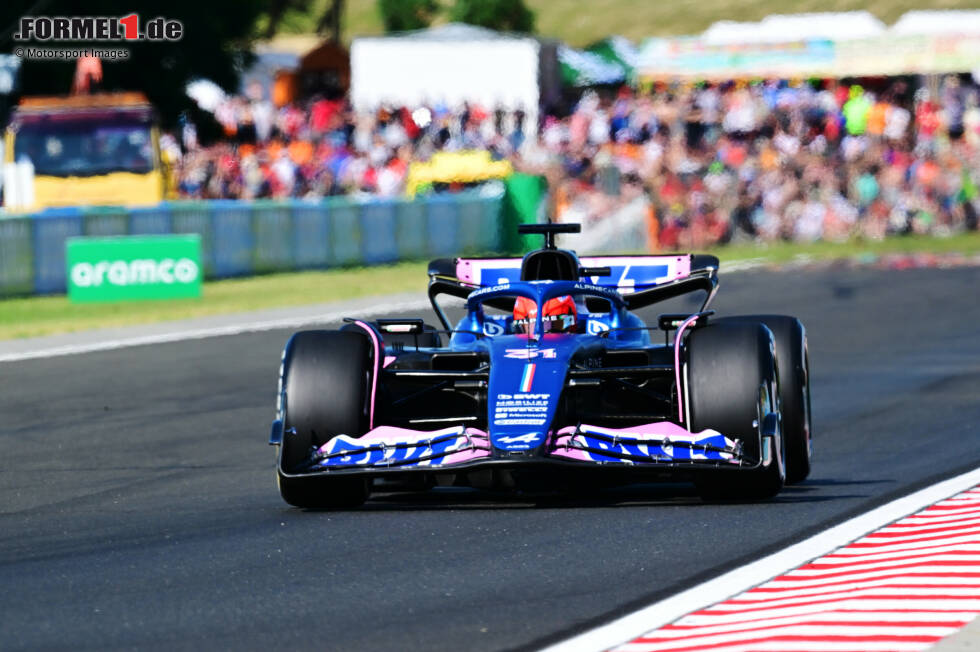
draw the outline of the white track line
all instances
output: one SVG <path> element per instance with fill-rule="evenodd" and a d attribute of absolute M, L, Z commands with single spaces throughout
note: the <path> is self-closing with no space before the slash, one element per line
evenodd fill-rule
<path fill-rule="evenodd" d="M 609 623 L 545 648 L 542 652 L 591 652 L 608 649 L 628 642 L 645 633 L 672 622 L 690 613 L 722 601 L 824 555 L 886 525 L 944 499 L 969 489 L 980 482 L 980 467 L 893 501 L 831 528 L 789 547 L 617 619 Z"/>
<path fill-rule="evenodd" d="M 345 317 L 360 316 L 365 317 L 399 311 L 420 310 L 429 306 L 428 300 L 419 299 L 394 303 L 372 305 L 365 308 L 352 308 L 299 317 L 285 318 L 179 331 L 142 336 L 138 336 L 80 344 L 60 346 L 5 354 L 0 354 L 0 362 L 8 362 L 73 355 L 147 345 L 234 335 L 245 333 L 291 328 L 298 328 L 311 325 L 337 322 Z"/>

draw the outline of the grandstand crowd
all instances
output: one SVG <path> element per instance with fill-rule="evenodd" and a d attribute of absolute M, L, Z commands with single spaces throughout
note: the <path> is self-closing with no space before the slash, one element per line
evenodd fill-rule
<path fill-rule="evenodd" d="M 930 87 L 913 87 L 908 79 L 872 80 L 867 89 L 856 83 L 771 81 L 689 85 L 659 84 L 639 92 L 628 88 L 583 92 L 563 115 L 548 115 L 532 126 L 523 113 L 476 106 L 386 107 L 371 113 L 355 113 L 346 102 L 318 98 L 277 108 L 258 95 L 233 97 L 214 112 L 227 137 L 219 143 L 199 147 L 191 124 L 165 142 L 174 165 L 182 198 L 315 198 L 333 195 L 403 196 L 409 166 L 440 151 L 486 150 L 496 159 L 509 159 L 516 170 L 545 175 L 559 220 L 597 221 L 625 207 L 640 205 L 647 212 L 653 244 L 664 249 L 708 246 L 733 240 L 796 240 L 843 239 L 857 234 L 876 239 L 892 233 L 946 233 L 976 228 L 980 199 L 980 89 L 968 77 L 948 76 Z"/>

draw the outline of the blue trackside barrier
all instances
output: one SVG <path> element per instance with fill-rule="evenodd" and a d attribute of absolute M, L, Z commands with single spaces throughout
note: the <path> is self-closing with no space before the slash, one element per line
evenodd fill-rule
<path fill-rule="evenodd" d="M 361 207 L 343 198 L 333 198 L 327 202 L 327 212 L 330 225 L 331 254 L 328 264 L 340 266 L 356 265 L 363 262 L 361 242 L 363 235 L 361 227 Z"/>
<path fill-rule="evenodd" d="M 509 228 L 504 213 L 504 205 L 502 201 L 481 201 L 482 214 L 481 231 L 481 241 L 491 241 L 497 243 L 496 251 L 504 252 L 508 250 L 507 243 L 513 236 L 513 227 Z"/>
<path fill-rule="evenodd" d="M 395 206 L 395 242 L 397 246 L 398 258 L 404 260 L 425 259 L 428 254 L 428 240 L 426 206 L 424 202 L 418 201 L 399 201 Z"/>
<path fill-rule="evenodd" d="M 458 201 L 450 197 L 437 196 L 427 205 L 428 257 L 447 257 L 458 253 L 458 242 L 459 220 Z"/>
<path fill-rule="evenodd" d="M 252 217 L 255 207 L 238 201 L 222 200 L 212 203 L 214 275 L 220 278 L 242 276 L 254 273 L 253 253 L 255 246 L 255 240 L 252 228 Z"/>
<path fill-rule="evenodd" d="M 135 207 L 128 210 L 129 222 L 128 235 L 157 235 L 173 233 L 172 219 L 170 207 L 165 203 L 156 206 L 148 207 Z"/>
<path fill-rule="evenodd" d="M 33 221 L 30 217 L 0 220 L 0 296 L 7 295 L 29 294 L 34 291 L 33 238 Z"/>
<path fill-rule="evenodd" d="M 331 236 L 330 223 L 327 212 L 321 202 L 303 202 L 293 204 L 292 213 L 292 226 L 291 243 L 293 255 L 293 269 L 310 269 L 323 268 L 329 266 L 332 260 L 331 249 Z"/>
<path fill-rule="evenodd" d="M 398 249 L 396 241 L 395 206 L 390 202 L 379 202 L 363 205 L 361 220 L 363 261 L 369 265 L 391 263 L 398 260 Z"/>
<path fill-rule="evenodd" d="M 129 218 L 127 210 L 123 207 L 116 206 L 106 207 L 82 207 L 83 231 L 85 236 L 105 237 L 129 234 Z"/>
<path fill-rule="evenodd" d="M 201 257 L 206 277 L 214 278 L 218 276 L 215 269 L 213 216 L 210 202 L 175 202 L 170 204 L 172 232 L 176 234 L 191 233 L 199 234 L 201 238 Z"/>
<path fill-rule="evenodd" d="M 463 193 L 413 199 L 380 199 L 354 200 L 343 196 L 314 200 L 198 201 L 174 201 L 148 207 L 74 207 L 50 209 L 35 214 L 7 216 L 0 213 L 0 296 L 61 293 L 66 291 L 65 242 L 69 237 L 195 233 L 201 235 L 203 264 L 206 277 L 213 279 L 282 271 L 379 264 L 461 254 L 495 253 L 502 249 L 500 224 L 503 198 Z"/>
<path fill-rule="evenodd" d="M 254 240 L 253 255 L 253 271 L 259 273 L 289 270 L 294 268 L 293 257 L 292 221 L 293 217 L 288 202 L 274 201 L 255 202 L 252 214 L 252 229 Z"/>
<path fill-rule="evenodd" d="M 34 281 L 34 291 L 39 294 L 62 292 L 66 291 L 65 241 L 69 238 L 84 235 L 82 211 L 77 208 L 62 208 L 48 211 L 33 220 Z"/>

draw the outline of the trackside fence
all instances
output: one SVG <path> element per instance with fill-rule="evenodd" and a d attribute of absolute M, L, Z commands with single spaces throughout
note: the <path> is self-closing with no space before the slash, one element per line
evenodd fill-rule
<path fill-rule="evenodd" d="M 66 291 L 65 241 L 70 237 L 192 233 L 201 234 L 205 277 L 215 279 L 282 271 L 382 264 L 406 260 L 501 251 L 503 239 L 502 198 L 463 194 L 415 199 L 360 202 L 341 197 L 313 201 L 289 200 L 166 202 L 147 208 L 107 207 L 78 207 L 51 209 L 32 215 L 0 217 L 0 296 L 61 293 Z"/>

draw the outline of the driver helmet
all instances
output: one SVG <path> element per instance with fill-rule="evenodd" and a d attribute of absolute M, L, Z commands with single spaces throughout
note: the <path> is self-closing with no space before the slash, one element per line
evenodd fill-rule
<path fill-rule="evenodd" d="M 550 299 L 545 302 L 542 315 L 543 329 L 545 333 L 574 333 L 577 329 L 577 308 L 570 294 Z M 533 331 L 535 321 L 537 314 L 537 304 L 532 298 L 518 297 L 515 303 L 514 312 L 514 332 L 527 334 Z"/>

